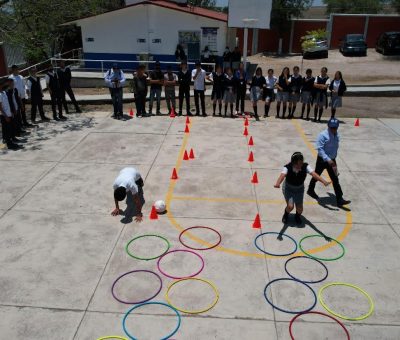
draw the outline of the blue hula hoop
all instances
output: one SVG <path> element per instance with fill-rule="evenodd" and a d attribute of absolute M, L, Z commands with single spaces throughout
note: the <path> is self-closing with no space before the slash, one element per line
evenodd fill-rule
<path fill-rule="evenodd" d="M 264 290 L 264 296 L 267 302 L 274 308 L 282 312 L 290 314 L 296 314 L 305 313 L 311 311 L 315 306 L 317 302 L 317 298 L 316 294 L 312 288 L 304 282 L 290 278 L 278 278 L 280 279 L 275 279 L 269 282 L 266 286 Z M 312 306 L 307 309 L 300 311 L 291 311 L 283 309 L 273 304 L 268 298 L 266 293 L 267 289 L 272 283 L 276 282 L 279 281 L 293 281 L 301 284 L 305 286 L 313 293 L 314 299 Z"/>
<path fill-rule="evenodd" d="M 266 251 L 260 248 L 257 243 L 257 240 L 261 237 L 268 234 L 280 235 L 280 233 L 276 232 L 266 232 L 261 234 L 256 237 L 254 243 L 257 249 L 265 254 L 273 256 L 281 257 L 288 256 L 294 254 L 297 250 L 298 249 L 297 242 L 291 237 L 285 234 L 282 234 L 282 236 L 286 237 L 291 240 L 294 244 L 294 250 L 288 253 L 282 254 L 274 254 Z"/>
<path fill-rule="evenodd" d="M 328 276 L 328 269 L 325 264 L 318 260 L 317 259 L 306 256 L 299 256 L 297 257 L 293 257 L 288 259 L 285 263 L 284 268 L 288 276 L 289 276 L 293 279 L 307 284 L 314 284 L 323 282 Z M 287 264 L 291 261 L 299 258 L 304 258 L 315 261 L 316 262 L 320 264 L 324 268 L 326 272 L 325 276 L 321 279 L 316 281 L 306 281 L 298 278 L 293 275 L 289 272 L 287 268 Z"/>
<path fill-rule="evenodd" d="M 123 329 L 126 335 L 132 340 L 138 340 L 138 339 L 134 337 L 127 331 L 125 323 L 127 318 L 132 311 L 143 306 L 148 305 L 161 305 L 166 307 L 174 311 L 178 318 L 178 322 L 176 327 L 173 331 L 173 332 L 166 336 L 160 339 L 163 340 L 167 340 L 173 336 L 178 330 L 180 328 L 181 322 L 181 317 L 178 311 L 173 307 L 172 306 L 165 303 L 159 302 L 145 302 L 147 303 L 142 303 L 135 306 L 128 310 L 125 315 L 122 322 Z"/>

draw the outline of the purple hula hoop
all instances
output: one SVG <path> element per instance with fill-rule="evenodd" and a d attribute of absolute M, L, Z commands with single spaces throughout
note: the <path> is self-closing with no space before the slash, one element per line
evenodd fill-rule
<path fill-rule="evenodd" d="M 212 228 L 204 226 L 193 226 L 195 227 L 190 227 L 182 231 L 179 236 L 179 240 L 183 246 L 184 246 L 190 249 L 195 250 L 203 251 L 208 250 L 215 248 L 221 243 L 222 239 L 222 237 L 220 233 L 216 230 Z M 218 242 L 215 244 L 207 248 L 197 248 L 191 247 L 187 245 L 183 242 L 182 237 L 186 232 L 194 229 L 204 229 L 213 231 L 219 238 Z"/>
<path fill-rule="evenodd" d="M 169 278 L 176 279 L 182 279 L 194 277 L 198 275 L 204 268 L 205 262 L 204 264 L 204 259 L 200 255 L 193 251 L 189 250 L 185 250 L 181 249 L 183 250 L 173 250 L 168 252 L 159 258 L 157 262 L 157 266 L 159 271 L 165 276 Z M 172 276 L 166 273 L 161 269 L 160 264 L 161 260 L 166 256 L 169 254 L 173 253 L 177 253 L 175 252 L 182 252 L 191 253 L 195 255 L 201 260 L 202 264 L 200 270 L 193 274 L 187 276 L 179 277 Z"/>
<path fill-rule="evenodd" d="M 139 304 L 144 303 L 153 299 L 154 298 L 159 294 L 162 289 L 162 280 L 160 276 L 155 272 L 147 270 L 134 270 L 123 274 L 116 279 L 113 284 L 111 288 L 111 291 L 114 298 L 121 303 L 128 304 Z M 126 276 L 133 273 L 138 273 L 141 272 L 148 273 L 152 274 L 158 278 L 160 282 L 160 286 L 158 290 L 154 295 L 149 298 L 139 301 L 131 301 L 133 302 L 128 301 L 124 301 L 120 299 L 116 296 L 114 292 L 114 288 L 118 281 L 125 276 Z"/>

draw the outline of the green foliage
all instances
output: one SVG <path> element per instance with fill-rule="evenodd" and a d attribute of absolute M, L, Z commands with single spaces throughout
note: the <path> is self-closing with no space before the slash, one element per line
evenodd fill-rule
<path fill-rule="evenodd" d="M 398 12 L 396 13 L 400 13 L 400 0 L 391 0 L 390 5 L 391 3 L 391 6 Z"/>
<path fill-rule="evenodd" d="M 216 6 L 216 0 L 189 0 L 189 4 L 193 6 L 199 7 L 210 8 L 215 8 Z"/>
<path fill-rule="evenodd" d="M 320 40 L 327 39 L 327 31 L 324 29 L 319 29 L 317 30 L 307 31 L 305 36 L 301 37 L 301 46 L 303 51 L 307 50 L 316 46 L 316 40 Z"/>
<path fill-rule="evenodd" d="M 387 1 L 385 0 L 324 0 L 324 2 L 327 6 L 326 10 L 328 14 L 331 13 L 342 13 L 361 14 L 366 13 L 370 14 L 374 14 L 378 13 L 382 10 L 383 6 Z M 399 0 L 394 0 L 393 2 L 398 1 Z"/>

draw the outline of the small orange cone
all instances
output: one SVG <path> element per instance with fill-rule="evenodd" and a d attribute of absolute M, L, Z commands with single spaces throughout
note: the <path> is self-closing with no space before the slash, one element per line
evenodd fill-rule
<path fill-rule="evenodd" d="M 178 175 L 176 170 L 174 167 L 171 178 L 173 180 L 178 180 Z"/>
<path fill-rule="evenodd" d="M 243 135 L 246 136 L 248 136 L 248 131 L 247 127 L 245 127 Z"/>
<path fill-rule="evenodd" d="M 251 135 L 248 145 L 250 146 L 254 146 L 254 143 L 253 138 Z"/>
<path fill-rule="evenodd" d="M 188 155 L 187 150 L 185 150 L 183 160 L 188 161 L 189 160 L 189 156 Z"/>
<path fill-rule="evenodd" d="M 249 126 L 249 122 L 247 116 L 245 119 L 244 126 Z"/>
<path fill-rule="evenodd" d="M 195 157 L 193 149 L 190 150 L 189 158 L 191 159 L 195 159 Z"/>
<path fill-rule="evenodd" d="M 261 229 L 262 227 L 259 214 L 258 213 L 253 223 L 253 228 L 256 229 Z"/>
<path fill-rule="evenodd" d="M 184 132 L 186 133 L 190 133 L 189 127 L 187 124 Z"/>
<path fill-rule="evenodd" d="M 176 116 L 175 112 L 174 107 L 172 107 L 170 113 L 170 118 L 175 118 Z"/>
<path fill-rule="evenodd" d="M 131 107 L 129 114 L 132 118 L 134 115 L 133 107 L 132 109 Z"/>
<path fill-rule="evenodd" d="M 260 183 L 258 181 L 258 179 L 257 172 L 254 172 L 253 179 L 252 177 L 251 183 L 256 184 Z"/>
<path fill-rule="evenodd" d="M 248 162 L 254 162 L 254 156 L 252 150 L 249 155 Z"/>
<path fill-rule="evenodd" d="M 191 123 L 190 120 L 190 119 L 188 116 L 186 119 L 186 123 L 187 125 Z"/>
<path fill-rule="evenodd" d="M 158 219 L 158 215 L 155 207 L 153 204 L 152 209 L 150 215 L 150 220 L 156 220 Z"/>
<path fill-rule="evenodd" d="M 360 126 L 360 122 L 359 118 L 357 118 L 354 125 L 355 127 L 359 127 Z"/>

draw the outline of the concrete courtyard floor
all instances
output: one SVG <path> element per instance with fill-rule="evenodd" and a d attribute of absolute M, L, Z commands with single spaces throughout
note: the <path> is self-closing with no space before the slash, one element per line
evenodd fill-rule
<path fill-rule="evenodd" d="M 0 321 L 1 339 L 67 339 L 92 340 L 111 335 L 126 337 L 122 328 L 124 313 L 131 307 L 115 300 L 111 293 L 111 285 L 121 274 L 134 270 L 152 270 L 162 277 L 162 290 L 152 301 L 165 302 L 166 288 L 174 281 L 158 272 L 157 260 L 141 261 L 126 255 L 125 246 L 132 238 L 146 234 L 158 234 L 168 239 L 172 249 L 187 249 L 179 241 L 180 230 L 194 226 L 209 226 L 222 235 L 221 245 L 213 250 L 195 251 L 204 258 L 205 268 L 197 277 L 211 281 L 219 291 L 219 300 L 215 306 L 203 314 L 182 314 L 181 327 L 172 339 L 289 339 L 289 321 L 294 315 L 275 310 L 265 301 L 264 290 L 267 283 L 277 278 L 288 278 L 284 268 L 287 257 L 273 257 L 262 253 L 254 246 L 254 239 L 263 232 L 281 232 L 284 204 L 281 190 L 272 187 L 282 167 L 296 150 L 303 152 L 307 161 L 315 165 L 314 139 L 326 125 L 297 120 L 285 121 L 270 118 L 257 122 L 250 120 L 249 132 L 256 145 L 249 147 L 243 133 L 243 119 L 193 118 L 189 134 L 184 134 L 185 118 L 156 117 L 118 121 L 111 119 L 109 112 L 87 112 L 81 115 L 70 115 L 67 122 L 43 124 L 30 136 L 24 150 L 15 152 L 0 151 Z M 358 286 L 367 292 L 376 304 L 371 316 L 361 321 L 343 321 L 352 339 L 400 339 L 400 264 L 398 257 L 400 246 L 400 155 L 400 119 L 361 119 L 361 127 L 354 127 L 354 119 L 345 118 L 340 128 L 342 139 L 338 160 L 340 179 L 346 198 L 353 200 L 348 210 L 339 210 L 335 205 L 332 187 L 317 186 L 320 204 L 305 197 L 305 224 L 297 228 L 290 220 L 286 233 L 297 241 L 319 231 L 342 242 L 346 250 L 345 256 L 338 261 L 324 262 L 330 273 L 325 281 L 310 285 L 316 294 L 323 285 L 334 282 L 344 282 Z M 134 165 L 145 179 L 144 221 L 138 225 L 128 216 L 111 217 L 110 213 L 113 207 L 112 183 L 121 168 Z M 178 320 L 172 311 L 158 305 L 150 305 L 137 310 L 127 320 L 128 331 L 139 339 L 160 339 L 173 331 Z M 267 295 L 279 308 L 300 311 L 312 306 L 314 299 L 311 291 L 297 281 L 277 281 L 267 289 Z M 356 317 L 369 312 L 368 299 L 350 287 L 333 286 L 324 290 L 323 297 L 329 307 L 340 314 Z M 185 310 L 201 310 L 212 304 L 215 297 L 212 289 L 202 282 L 188 280 L 173 287 L 170 296 L 173 303 Z M 293 324 L 294 339 L 346 339 L 344 331 L 330 319 L 306 314 Z M 141 272 L 119 280 L 114 292 L 122 299 L 140 301 L 152 296 L 159 289 L 159 280 L 149 273 Z M 187 276 L 201 268 L 199 258 L 190 253 L 174 253 L 162 260 L 161 268 L 172 276 Z M 319 280 L 325 273 L 321 265 L 311 260 L 297 259 L 288 264 L 288 271 L 304 280 Z M 140 257 L 153 257 L 165 251 L 165 244 L 156 238 L 143 238 L 132 244 L 128 249 Z M 317 256 L 332 257 L 340 255 L 340 247 L 319 237 L 304 241 L 304 246 Z M 218 239 L 211 230 L 193 230 L 182 238 L 187 245 L 196 248 L 214 244 Z M 278 241 L 275 235 L 264 235 L 259 242 L 261 248 L 272 253 L 289 253 L 293 247 L 289 240 Z M 157 199 L 166 200 L 169 210 L 156 221 L 149 220 L 151 205 Z M 191 148 L 195 151 L 196 160 L 182 161 L 183 152 Z M 257 213 L 261 216 L 262 230 L 252 229 L 252 223 Z M 253 185 L 250 180 L 254 171 L 258 173 L 259 184 Z M 170 181 L 173 167 L 178 170 L 179 180 Z M 313 311 L 326 312 L 318 300 Z M 254 152 L 254 163 L 247 162 L 250 149 Z"/>

